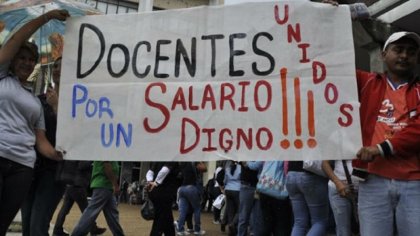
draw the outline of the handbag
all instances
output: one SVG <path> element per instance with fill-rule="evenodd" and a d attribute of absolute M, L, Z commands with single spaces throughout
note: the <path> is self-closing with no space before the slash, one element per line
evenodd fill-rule
<path fill-rule="evenodd" d="M 213 202 L 213 207 L 214 207 L 220 210 L 223 206 L 225 202 L 225 196 L 224 194 L 220 194 L 220 196 L 219 194 Z"/>
<path fill-rule="evenodd" d="M 151 200 L 149 199 L 147 199 L 143 204 L 140 211 L 141 215 L 145 220 L 149 221 L 154 219 L 154 213 L 155 213 L 153 204 Z"/>
<path fill-rule="evenodd" d="M 256 191 L 263 194 L 273 197 L 277 199 L 285 199 L 288 197 L 288 193 L 286 189 L 286 176 L 284 170 L 282 161 L 269 161 L 264 163 L 256 188 Z"/>
<path fill-rule="evenodd" d="M 310 172 L 326 178 L 327 178 L 327 176 L 323 170 L 322 167 L 322 160 L 307 160 L 303 161 L 303 169 Z"/>

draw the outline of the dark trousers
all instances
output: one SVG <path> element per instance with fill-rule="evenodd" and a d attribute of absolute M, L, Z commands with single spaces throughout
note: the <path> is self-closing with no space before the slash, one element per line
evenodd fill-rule
<path fill-rule="evenodd" d="M 0 157 L 0 236 L 4 236 L 6 233 L 10 225 L 22 204 L 29 190 L 32 181 L 33 169 L 29 167 L 22 165 L 4 158 Z"/>
<path fill-rule="evenodd" d="M 63 233 L 63 226 L 66 217 L 70 211 L 75 201 L 82 213 L 85 210 L 88 205 L 87 197 L 88 197 L 87 191 L 87 187 L 84 187 L 68 185 L 65 191 L 63 203 L 56 220 L 53 233 L 58 234 Z M 97 228 L 96 223 L 94 223 L 94 224 L 91 229 L 91 230 Z"/>
<path fill-rule="evenodd" d="M 22 216 L 23 236 L 41 236 L 48 235 L 49 225 L 56 208 L 60 201 L 63 195 L 65 185 L 57 182 L 55 180 L 56 169 L 46 169 L 41 171 L 37 171 L 35 169 L 33 181 L 28 194 L 21 208 Z"/>
<path fill-rule="evenodd" d="M 279 236 L 289 236 L 291 233 L 293 222 L 293 216 L 291 204 L 289 199 L 280 200 L 264 194 L 259 193 L 261 212 L 262 216 L 258 216 L 262 219 L 258 222 L 263 225 L 257 225 L 254 234 L 257 236 L 264 236 L 268 235 Z"/>
<path fill-rule="evenodd" d="M 155 212 L 155 216 L 152 227 L 151 231 L 150 236 L 160 236 L 164 234 L 166 236 L 175 236 L 175 228 L 173 224 L 174 220 L 172 212 L 172 204 L 175 199 L 176 193 L 176 187 L 162 185 L 155 188 L 149 193 L 149 197 L 154 205 Z"/>

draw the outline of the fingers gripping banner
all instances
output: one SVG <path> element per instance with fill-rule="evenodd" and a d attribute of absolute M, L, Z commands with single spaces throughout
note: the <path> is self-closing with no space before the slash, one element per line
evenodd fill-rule
<path fill-rule="evenodd" d="M 351 22 L 348 8 L 344 6 L 339 7 L 306 1 L 279 1 L 215 7 L 207 7 L 136 14 L 77 17 L 69 19 L 66 29 L 58 117 L 57 147 L 67 151 L 65 159 L 140 161 L 182 161 L 213 160 L 226 158 L 240 160 L 274 160 L 337 159 L 352 158 L 361 144 Z"/>

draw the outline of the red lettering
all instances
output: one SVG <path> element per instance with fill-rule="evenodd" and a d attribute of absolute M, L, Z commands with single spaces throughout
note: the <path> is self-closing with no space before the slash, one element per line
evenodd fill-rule
<path fill-rule="evenodd" d="M 179 87 L 175 95 L 171 108 L 171 110 L 173 110 L 175 109 L 177 105 L 181 105 L 182 109 L 185 110 L 186 110 L 187 106 L 184 93 L 182 87 Z"/>
<path fill-rule="evenodd" d="M 188 118 L 184 118 L 182 119 L 181 130 L 181 137 L 180 152 L 181 154 L 185 154 L 189 152 L 195 148 L 199 142 L 200 140 L 200 129 L 196 123 L 192 120 Z M 195 141 L 191 146 L 187 147 L 186 146 L 186 131 L 185 133 L 187 123 L 191 124 L 192 127 L 195 131 Z M 191 140 L 193 139 L 189 139 L 187 140 Z"/>
<path fill-rule="evenodd" d="M 293 25 L 289 24 L 287 27 L 288 37 L 288 43 L 290 43 L 292 42 L 292 38 L 297 42 L 301 42 L 301 36 L 300 25 L 301 24 L 297 23 L 294 30 Z"/>
<path fill-rule="evenodd" d="M 232 148 L 233 144 L 232 137 L 232 133 L 230 129 L 226 128 L 225 128 L 221 130 L 219 134 L 219 143 L 220 147 L 224 150 L 230 150 Z M 225 138 L 225 137 L 227 134 L 229 138 Z"/>
<path fill-rule="evenodd" d="M 235 110 L 235 104 L 233 100 L 233 97 L 235 92 L 235 88 L 232 84 L 228 83 L 222 83 L 221 85 L 221 89 L 220 106 L 220 110 L 224 110 L 224 105 L 227 100 L 230 103 L 232 110 Z M 227 88 L 229 88 L 230 89 L 230 93 L 226 92 Z"/>
<path fill-rule="evenodd" d="M 271 132 L 268 128 L 264 127 L 258 129 L 256 136 L 256 145 L 262 150 L 267 150 L 272 146 L 273 140 L 273 136 Z M 262 133 L 266 133 L 265 134 L 267 138 L 267 139 L 265 143 L 266 144 L 262 144 Z"/>
<path fill-rule="evenodd" d="M 161 111 L 161 112 L 164 117 L 164 119 L 161 125 L 155 128 L 152 128 L 149 123 L 149 119 L 145 118 L 143 122 L 143 125 L 146 131 L 150 133 L 156 133 L 160 131 L 166 127 L 170 119 L 170 115 L 169 111 L 166 107 L 165 105 L 159 103 L 153 102 L 150 98 L 150 90 L 156 86 L 161 88 L 162 93 L 166 93 L 166 85 L 162 83 L 158 82 L 159 83 L 152 83 L 146 88 L 145 95 L 145 103 L 151 107 L 157 108 L 157 109 Z"/>
<path fill-rule="evenodd" d="M 211 136 L 213 132 L 214 134 L 215 130 L 214 128 L 203 128 L 202 131 L 203 133 L 207 133 L 208 141 L 208 146 L 203 148 L 202 147 L 202 151 L 208 152 L 217 150 L 217 148 L 212 146 L 211 141 L 212 140 Z"/>
<path fill-rule="evenodd" d="M 314 84 L 316 84 L 321 83 L 324 79 L 325 81 L 326 75 L 326 68 L 324 64 L 320 62 L 316 61 L 313 61 L 312 66 L 313 76 L 313 80 Z M 319 77 L 318 74 L 318 68 L 321 69 L 321 74 Z"/>
<path fill-rule="evenodd" d="M 311 61 L 309 60 L 311 59 L 307 58 L 307 48 L 311 45 L 307 43 L 302 43 L 298 45 L 298 48 L 302 49 L 302 58 L 300 59 L 300 63 L 307 63 Z"/>
<path fill-rule="evenodd" d="M 197 110 L 200 108 L 198 107 L 200 106 L 196 105 L 193 104 L 194 100 L 193 101 L 194 96 L 192 95 L 194 95 L 193 90 L 193 86 L 190 86 L 189 89 L 189 110 Z"/>
<path fill-rule="evenodd" d="M 324 92 L 324 96 L 328 104 L 333 104 L 337 101 L 338 97 L 338 91 L 337 87 L 333 84 L 332 83 L 328 83 L 325 88 Z M 332 98 L 329 96 L 331 93 L 332 91 Z"/>
<path fill-rule="evenodd" d="M 342 104 L 340 107 L 340 112 L 345 116 L 346 120 L 345 121 L 343 117 L 339 117 L 338 120 L 338 124 L 343 127 L 347 127 L 351 125 L 353 121 L 352 115 L 350 114 L 353 110 L 353 106 L 350 104 Z"/>
<path fill-rule="evenodd" d="M 272 91 L 271 84 L 264 80 L 261 80 L 257 82 L 254 89 L 254 100 L 255 106 L 258 111 L 262 112 L 266 110 L 270 107 L 272 99 Z M 265 106 L 261 106 L 260 101 L 259 90 L 260 86 L 265 86 L 266 90 L 267 100 Z"/>
<path fill-rule="evenodd" d="M 284 18 L 282 19 L 279 18 L 279 9 L 278 5 L 275 5 L 274 10 L 275 19 L 277 23 L 281 25 L 285 24 L 288 20 L 289 14 L 289 8 L 287 4 L 285 4 L 284 7 Z"/>
<path fill-rule="evenodd" d="M 245 106 L 246 89 L 247 85 L 248 87 L 250 83 L 250 81 L 242 81 L 238 83 L 242 87 L 241 100 L 241 105 L 238 109 L 238 111 L 243 112 L 244 112 L 248 111 L 248 107 Z"/>
<path fill-rule="evenodd" d="M 211 103 L 211 109 L 214 110 L 216 109 L 216 103 L 214 95 L 213 90 L 210 84 L 208 84 L 205 86 L 201 107 L 203 109 L 205 109 L 207 101 Z"/>
<path fill-rule="evenodd" d="M 237 147 L 236 145 L 237 150 L 239 150 L 241 145 L 241 140 L 243 141 L 248 149 L 252 149 L 252 130 L 250 127 L 248 130 L 248 134 L 246 134 L 244 130 L 240 128 L 238 128 L 237 131 Z"/>

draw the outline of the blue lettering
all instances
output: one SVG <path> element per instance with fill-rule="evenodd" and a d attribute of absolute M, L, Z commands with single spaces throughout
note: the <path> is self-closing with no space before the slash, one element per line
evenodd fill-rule
<path fill-rule="evenodd" d="M 112 123 L 108 125 L 109 129 L 109 135 L 108 142 L 106 142 L 105 137 L 106 130 L 105 129 L 105 124 L 102 124 L 101 127 L 101 141 L 103 146 L 106 147 L 110 147 L 113 141 L 114 137 L 113 129 L 113 125 Z"/>
<path fill-rule="evenodd" d="M 106 113 L 111 117 L 109 118 L 113 118 L 113 113 L 111 109 L 110 108 L 110 101 L 109 99 L 105 97 L 101 97 L 99 100 L 99 118 L 102 118 L 102 113 Z"/>
<path fill-rule="evenodd" d="M 85 102 L 87 98 L 88 91 L 86 87 L 82 85 L 76 84 L 73 88 L 73 92 L 72 109 L 72 117 L 74 118 L 76 115 L 76 106 L 77 104 L 81 104 Z M 81 98 L 77 98 L 78 92 L 78 90 L 82 92 L 82 96 Z"/>
<path fill-rule="evenodd" d="M 121 144 L 121 140 L 123 140 L 125 144 L 126 147 L 130 147 L 132 142 L 132 125 L 133 124 L 129 123 L 126 130 L 122 124 L 119 122 L 116 126 L 115 137 L 116 135 L 115 142 L 115 146 L 119 148 Z M 110 147 L 114 142 L 114 126 L 112 123 L 108 124 L 108 128 L 107 129 L 106 124 L 103 123 L 101 126 L 101 142 L 103 147 Z M 109 135 L 107 135 L 107 130 L 109 133 Z"/>
<path fill-rule="evenodd" d="M 122 136 L 126 145 L 126 147 L 130 147 L 131 146 L 132 136 L 132 125 L 130 122 L 128 125 L 128 135 L 127 133 L 122 125 L 119 123 L 118 125 L 117 123 L 117 127 L 116 134 L 117 132 L 116 146 L 119 147 L 120 145 L 120 137 Z"/>

